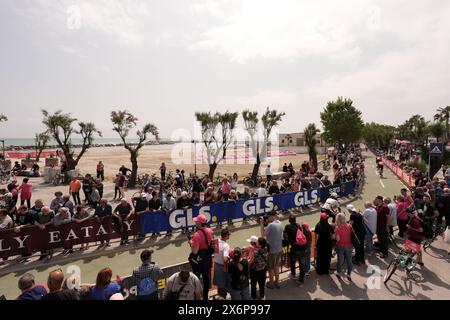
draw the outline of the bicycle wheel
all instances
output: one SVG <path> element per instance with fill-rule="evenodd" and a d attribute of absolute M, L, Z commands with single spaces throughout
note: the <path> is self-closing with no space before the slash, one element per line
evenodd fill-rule
<path fill-rule="evenodd" d="M 426 239 L 423 244 L 423 248 L 424 250 L 428 249 L 431 245 L 433 241 L 433 239 Z"/>
<path fill-rule="evenodd" d="M 394 259 L 388 266 L 386 273 L 384 277 L 384 283 L 386 284 L 394 273 L 395 273 L 396 270 L 398 265 L 397 264 L 397 263 Z"/>

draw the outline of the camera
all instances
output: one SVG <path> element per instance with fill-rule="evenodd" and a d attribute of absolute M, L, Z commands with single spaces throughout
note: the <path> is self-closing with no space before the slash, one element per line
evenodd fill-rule
<path fill-rule="evenodd" d="M 265 215 L 261 217 L 258 217 L 258 223 L 262 222 L 261 221 L 261 219 L 264 221 L 263 224 L 265 227 L 268 226 L 269 222 L 268 217 L 269 216 Z"/>

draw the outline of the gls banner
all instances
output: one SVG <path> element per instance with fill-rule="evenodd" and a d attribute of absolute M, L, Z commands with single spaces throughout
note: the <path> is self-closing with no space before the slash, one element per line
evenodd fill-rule
<path fill-rule="evenodd" d="M 193 218 L 201 213 L 206 216 L 209 223 L 215 223 L 225 221 L 228 219 L 240 219 L 253 216 L 260 216 L 274 210 L 279 211 L 283 211 L 315 204 L 321 200 L 324 201 L 334 192 L 340 197 L 348 196 L 354 192 L 355 184 L 354 180 L 340 185 L 336 185 L 323 188 L 306 190 L 258 198 L 252 198 L 248 200 L 239 200 L 235 202 L 224 202 L 201 206 L 186 210 L 175 210 L 168 215 L 164 211 L 150 212 L 144 213 L 139 217 L 140 223 L 140 231 L 142 234 L 166 231 L 194 226 Z"/>

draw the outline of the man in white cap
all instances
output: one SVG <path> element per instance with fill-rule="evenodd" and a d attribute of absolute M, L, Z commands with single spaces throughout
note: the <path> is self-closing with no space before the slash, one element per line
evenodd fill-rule
<path fill-rule="evenodd" d="M 132 204 L 136 215 L 140 215 L 148 211 L 149 211 L 149 203 L 147 199 L 147 194 L 143 191 L 140 196 L 141 197 L 138 197 L 132 198 Z M 145 238 L 145 234 L 143 234 L 139 233 L 137 240 L 140 241 L 144 239 Z"/>
<path fill-rule="evenodd" d="M 191 253 L 190 260 L 193 272 L 196 276 L 202 279 L 203 287 L 203 300 L 208 300 L 208 294 L 210 287 L 210 277 L 212 265 L 212 255 L 214 252 L 214 235 L 211 228 L 206 227 L 208 220 L 205 215 L 201 214 L 192 219 L 196 225 L 197 230 L 192 237 L 189 237 L 189 243 L 191 247 Z"/>

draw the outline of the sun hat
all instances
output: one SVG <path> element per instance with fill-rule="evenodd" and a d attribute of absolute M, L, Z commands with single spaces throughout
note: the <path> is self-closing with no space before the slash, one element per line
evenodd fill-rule
<path fill-rule="evenodd" d="M 195 223 L 199 222 L 204 224 L 208 221 L 207 220 L 206 216 L 205 216 L 202 214 L 198 215 L 197 217 L 193 218 L 193 220 Z"/>

